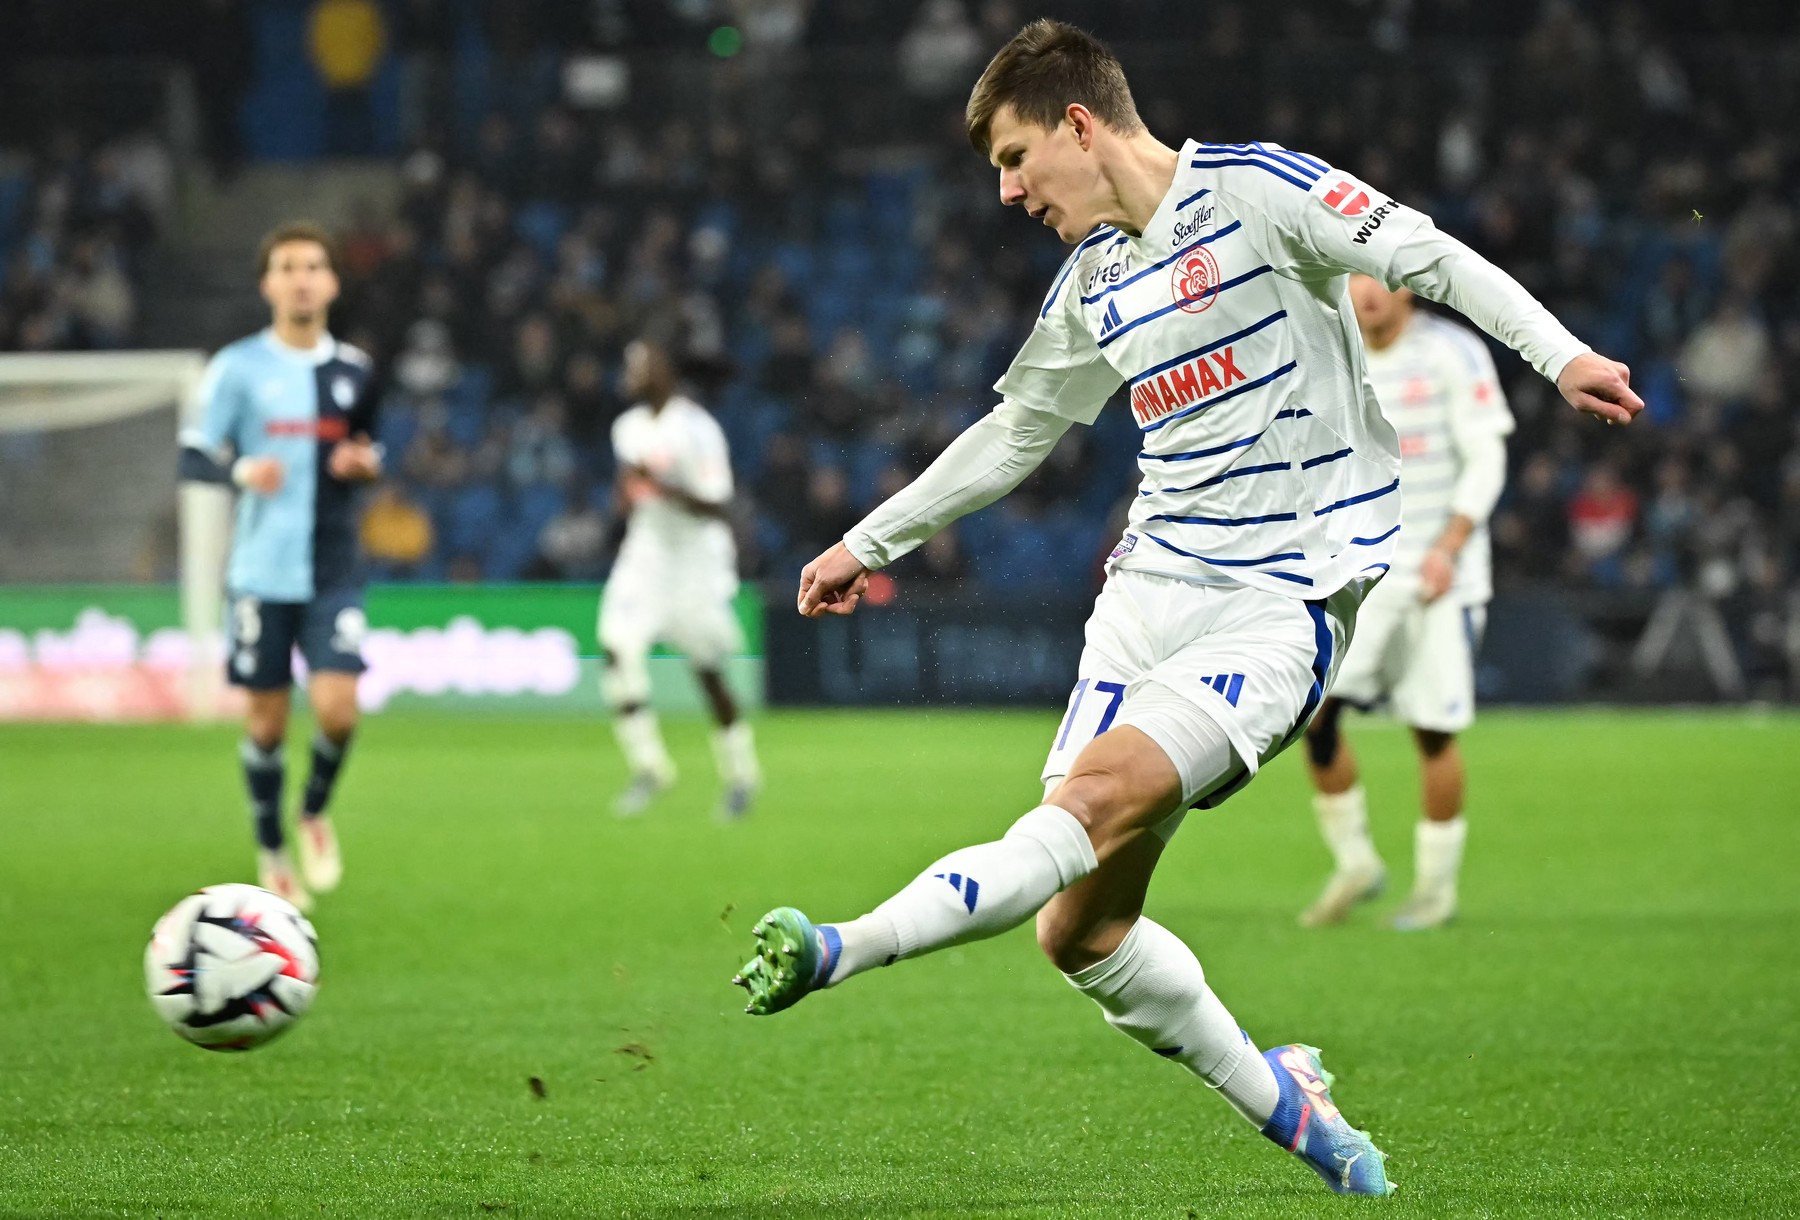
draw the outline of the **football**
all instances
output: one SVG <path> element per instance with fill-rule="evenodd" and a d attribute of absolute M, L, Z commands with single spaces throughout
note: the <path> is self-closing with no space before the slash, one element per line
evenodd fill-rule
<path fill-rule="evenodd" d="M 319 970 L 316 933 L 308 920 L 288 901 L 255 885 L 233 883 L 209 886 L 183 898 L 156 923 L 145 956 L 146 990 L 156 1011 L 177 1035 L 205 1049 L 242 1051 L 262 1045 L 286 1030 L 307 1011 L 315 994 Z"/>

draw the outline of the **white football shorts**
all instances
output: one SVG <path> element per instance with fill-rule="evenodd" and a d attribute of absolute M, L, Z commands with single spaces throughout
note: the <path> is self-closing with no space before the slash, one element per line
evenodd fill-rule
<path fill-rule="evenodd" d="M 618 565 L 603 589 L 598 620 L 598 634 L 602 647 L 616 656 L 643 655 L 659 642 L 677 649 L 702 669 L 717 668 L 725 659 L 744 650 L 744 637 L 733 606 L 736 579 L 720 580 L 716 573 L 689 580 L 669 579 L 665 571 Z"/>
<path fill-rule="evenodd" d="M 1422 605 L 1409 587 L 1398 583 L 1372 592 L 1359 613 L 1355 644 L 1350 649 L 1330 694 L 1365 709 L 1387 701 L 1395 718 L 1412 727 L 1448 733 L 1461 732 L 1473 723 L 1475 702 L 1475 655 L 1486 620 L 1485 605 L 1461 605 L 1446 597 Z"/>
<path fill-rule="evenodd" d="M 1200 585 L 1145 572 L 1112 571 L 1086 625 L 1078 678 L 1041 775 L 1048 786 L 1065 775 L 1087 742 L 1116 725 L 1131 724 L 1159 743 L 1183 777 L 1183 808 L 1216 806 L 1246 784 L 1263 764 L 1298 739 L 1328 689 L 1371 581 L 1356 581 L 1324 600 L 1305 601 L 1239 585 Z M 1228 740 L 1231 749 L 1193 758 L 1196 745 L 1215 737 L 1181 722 L 1187 717 L 1215 722 Z M 1179 812 L 1156 831 L 1166 839 L 1182 818 Z"/>

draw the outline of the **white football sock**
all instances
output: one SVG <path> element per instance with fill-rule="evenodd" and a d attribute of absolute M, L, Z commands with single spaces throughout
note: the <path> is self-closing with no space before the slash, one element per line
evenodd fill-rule
<path fill-rule="evenodd" d="M 740 719 L 728 727 L 715 730 L 713 737 L 713 750 L 719 774 L 727 783 L 755 787 L 760 785 L 761 779 L 760 769 L 756 755 L 752 728 L 748 722 Z"/>
<path fill-rule="evenodd" d="M 1206 983 L 1204 972 L 1193 952 L 1173 933 L 1141 916 L 1114 953 L 1098 964 L 1064 977 L 1101 1007 L 1108 1023 L 1156 1054 L 1180 1064 L 1216 1090 L 1247 1120 L 1260 1129 L 1267 1124 L 1279 1100 L 1279 1088 L 1271 1067 Z"/>
<path fill-rule="evenodd" d="M 1336 868 L 1339 872 L 1376 872 L 1383 866 L 1368 832 L 1365 790 L 1358 784 L 1339 794 L 1314 793 L 1313 805 L 1322 836 L 1333 854 Z"/>
<path fill-rule="evenodd" d="M 1421 819 L 1415 826 L 1415 892 L 1422 895 L 1446 892 L 1455 897 L 1466 835 L 1466 820 L 1460 815 L 1448 821 Z"/>
<path fill-rule="evenodd" d="M 632 712 L 615 716 L 613 723 L 616 738 L 633 775 L 652 774 L 664 779 L 673 775 L 674 767 L 664 745 L 655 713 L 646 707 L 641 707 Z"/>
<path fill-rule="evenodd" d="M 863 918 L 831 926 L 841 944 L 827 984 L 835 984 L 864 970 L 945 947 L 997 935 L 1028 919 L 1057 893 L 1093 871 L 1098 865 L 1085 829 L 1071 814 L 1055 805 L 1042 805 L 1019 818 L 1000 840 L 954 851 L 929 867 L 909 885 Z"/>

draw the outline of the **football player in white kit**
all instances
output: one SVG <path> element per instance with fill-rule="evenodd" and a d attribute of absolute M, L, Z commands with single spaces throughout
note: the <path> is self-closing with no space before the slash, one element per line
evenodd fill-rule
<path fill-rule="evenodd" d="M 1356 270 L 1449 303 L 1526 356 L 1578 408 L 1623 424 L 1642 408 L 1621 366 L 1587 350 L 1515 282 L 1409 207 L 1317 159 L 1267 144 L 1161 144 L 1140 121 L 1118 61 L 1091 36 L 1057 21 L 1028 24 L 987 66 L 968 103 L 969 138 L 998 169 L 1001 203 L 1019 206 L 1077 248 L 1053 281 L 1032 333 L 996 388 L 1002 400 L 924 472 L 803 570 L 797 602 L 803 615 L 853 612 L 871 572 L 1020 483 L 1073 423 L 1089 422 L 1122 384 L 1142 436 L 1142 488 L 1089 623 L 1076 683 L 1044 769 L 1045 799 L 994 840 L 948 853 L 869 915 L 817 925 L 791 906 L 772 911 L 755 925 L 756 953 L 738 974 L 753 1014 L 773 1013 L 868 969 L 999 933 L 1035 916 L 1039 943 L 1051 960 L 1128 1037 L 1199 1076 L 1250 1122 L 1342 1193 L 1387 1194 L 1383 1155 L 1339 1113 L 1316 1049 L 1295 1042 L 1260 1053 L 1213 991 L 1189 947 L 1141 913 L 1153 868 L 1188 807 L 1217 805 L 1301 734 L 1329 685 L 1364 594 L 1391 562 L 1399 529 L 1398 441 L 1368 389 L 1346 278 Z"/>
<path fill-rule="evenodd" d="M 614 804 L 621 816 L 639 815 L 676 776 L 651 704 L 648 656 L 658 641 L 676 646 L 691 660 L 717 723 L 713 751 L 725 787 L 720 814 L 733 819 L 747 813 L 761 782 L 750 724 L 742 717 L 722 674 L 723 661 L 743 648 L 742 634 L 732 604 L 738 586 L 734 540 L 725 516 L 734 488 L 726 438 L 705 408 L 679 392 L 674 362 L 663 348 L 639 339 L 625 349 L 624 378 L 627 395 L 640 401 L 617 418 L 610 433 L 618 470 L 618 496 L 629 516 L 625 537 L 602 595 L 597 632 L 603 652 L 602 689 L 614 713 L 615 734 L 631 771 L 630 783 Z"/>
<path fill-rule="evenodd" d="M 1357 274 L 1349 282 L 1373 390 L 1398 433 L 1401 457 L 1402 525 L 1391 569 L 1358 611 L 1356 634 L 1333 686 L 1307 731 L 1306 746 L 1318 823 L 1336 864 L 1323 892 L 1300 916 L 1303 926 L 1339 923 L 1355 903 L 1381 891 L 1386 872 L 1367 830 L 1366 800 L 1354 755 L 1340 733 L 1340 716 L 1346 704 L 1366 709 L 1385 699 L 1398 719 L 1410 727 L 1420 755 L 1423 816 L 1415 829 L 1415 878 L 1411 896 L 1392 922 L 1398 930 L 1438 927 L 1455 916 L 1463 841 L 1464 768 L 1455 737 L 1474 720 L 1475 655 L 1492 589 L 1487 523 L 1505 480 L 1505 437 L 1514 427 L 1488 350 L 1479 336 L 1458 324 L 1414 309 L 1412 293 Z"/>

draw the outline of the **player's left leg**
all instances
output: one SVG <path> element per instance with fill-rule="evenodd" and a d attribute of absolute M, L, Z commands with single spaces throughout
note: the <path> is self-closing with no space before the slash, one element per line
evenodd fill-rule
<path fill-rule="evenodd" d="M 694 665 L 716 726 L 711 745 L 724 792 L 717 812 L 723 820 L 735 820 L 747 815 L 761 786 L 762 778 L 751 724 L 741 716 L 739 706 L 723 676 L 724 661 L 743 650 L 743 636 L 730 597 L 709 597 L 704 590 L 696 589 L 678 599 L 679 609 L 671 613 L 669 625 L 671 640 L 686 653 Z"/>
<path fill-rule="evenodd" d="M 1394 696 L 1395 710 L 1411 727 L 1420 758 L 1422 816 L 1415 826 L 1415 878 L 1412 893 L 1392 922 L 1397 930 L 1421 930 L 1441 926 L 1456 916 L 1458 887 L 1467 828 L 1464 820 L 1465 772 L 1457 735 L 1472 723 L 1474 708 L 1474 655 L 1482 624 L 1482 607 L 1464 607 L 1441 601 L 1423 609 L 1423 630 Z"/>
<path fill-rule="evenodd" d="M 626 789 L 615 798 L 614 811 L 623 818 L 644 813 L 657 795 L 673 784 L 677 771 L 664 743 L 656 715 L 650 704 L 652 690 L 647 659 L 662 629 L 664 596 L 659 594 L 648 575 L 615 569 L 602 595 L 597 631 L 601 649 L 600 689 L 613 713 L 613 732 L 631 774 Z"/>
<path fill-rule="evenodd" d="M 360 651 L 366 631 L 366 619 L 358 591 L 339 591 L 320 596 L 308 605 L 299 640 L 310 670 L 308 694 L 315 722 L 308 778 L 303 792 L 299 830 L 301 867 L 309 887 L 320 892 L 332 891 L 340 883 L 343 869 L 341 852 L 328 807 L 347 759 L 359 719 L 357 680 L 365 668 Z"/>
<path fill-rule="evenodd" d="M 1459 879 L 1467 828 L 1462 815 L 1466 777 L 1461 753 L 1454 733 L 1415 727 L 1413 733 L 1420 755 L 1422 816 L 1415 826 L 1415 877 L 1411 896 L 1392 921 L 1396 930 L 1413 931 L 1441 926 L 1453 919 L 1457 908 Z"/>
<path fill-rule="evenodd" d="M 294 869 L 285 845 L 281 805 L 285 781 L 284 740 L 289 717 L 292 680 L 291 656 L 298 634 L 302 608 L 297 603 L 271 602 L 255 596 L 234 594 L 230 600 L 227 630 L 227 680 L 233 685 L 247 689 L 248 701 L 244 738 L 238 749 L 257 842 L 258 884 L 306 911 L 312 902 Z"/>
<path fill-rule="evenodd" d="M 1318 898 L 1300 913 L 1299 922 L 1306 927 L 1320 927 L 1342 922 L 1356 904 L 1381 894 L 1387 872 L 1369 833 L 1366 799 L 1353 749 L 1342 733 L 1341 720 L 1347 705 L 1343 698 L 1328 696 L 1304 734 L 1307 763 L 1314 790 L 1313 805 L 1317 823 L 1334 860 L 1334 868 Z"/>
<path fill-rule="evenodd" d="M 1367 709 L 1385 697 L 1404 651 L 1404 641 L 1417 605 L 1408 589 L 1383 581 L 1370 593 L 1356 614 L 1356 638 L 1345 652 L 1328 697 L 1305 733 L 1307 770 L 1314 790 L 1312 804 L 1317 825 L 1333 859 L 1333 869 L 1318 897 L 1298 917 L 1302 926 L 1319 927 L 1342 922 L 1356 904 L 1378 895 L 1385 886 L 1386 870 L 1369 832 L 1367 799 L 1353 750 L 1343 732 L 1342 719 L 1347 705 Z"/>
<path fill-rule="evenodd" d="M 1184 816 L 1177 813 L 1103 863 L 1092 875 L 1058 894 L 1038 913 L 1038 942 L 1072 986 L 1098 1003 L 1108 1023 L 1147 1049 L 1198 1076 L 1269 1139 L 1298 1156 L 1338 1193 L 1385 1194 L 1390 1190 L 1383 1156 L 1366 1134 L 1351 1127 L 1336 1110 L 1316 1049 L 1291 1043 L 1262 1053 L 1213 991 L 1195 954 L 1174 934 L 1141 914 L 1145 895 L 1158 856 Z M 1121 718 L 1152 737 L 1180 774 L 1181 807 L 1216 804 L 1246 783 L 1252 774 L 1215 714 L 1154 680 L 1128 695 Z M 1274 717 L 1251 713 L 1235 729 L 1266 758 L 1280 749 L 1279 728 L 1269 732 Z M 1064 786 L 1088 781 L 1073 773 L 1052 799 L 1065 800 Z"/>

